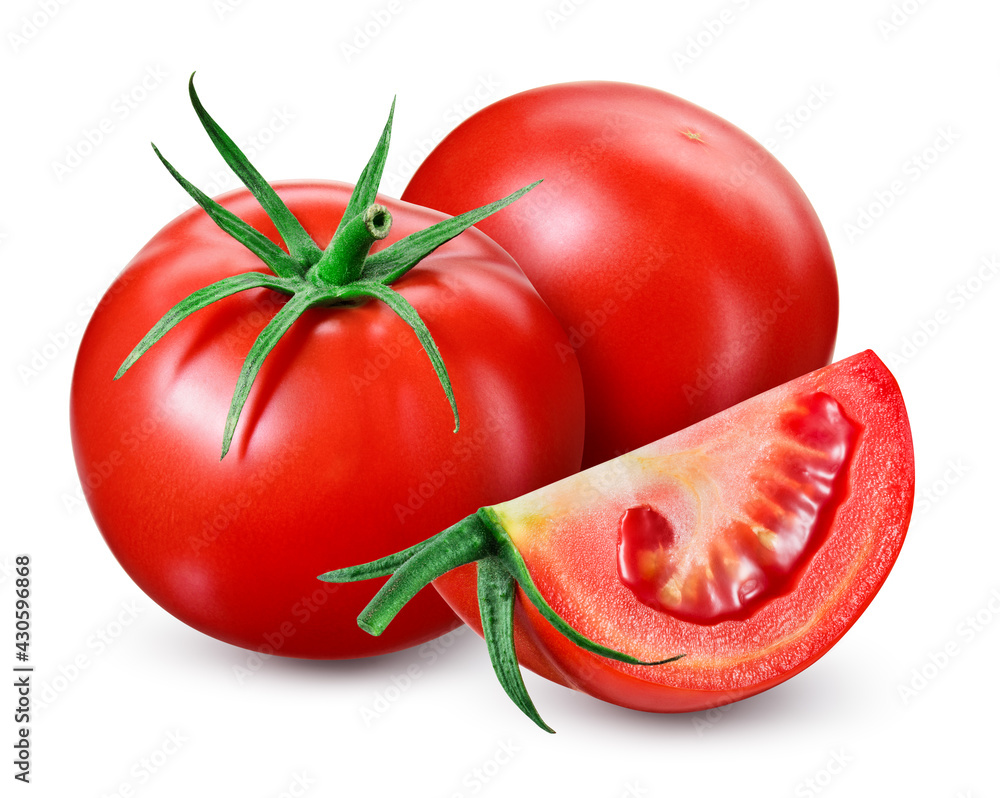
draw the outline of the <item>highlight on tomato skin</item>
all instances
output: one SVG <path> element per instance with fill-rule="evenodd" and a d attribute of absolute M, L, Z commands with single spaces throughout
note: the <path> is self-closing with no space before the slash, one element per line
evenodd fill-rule
<path fill-rule="evenodd" d="M 484 638 L 500 682 L 517 705 L 542 728 L 550 731 L 527 696 L 516 662 L 549 679 L 611 703 L 644 711 L 679 712 L 712 708 L 762 692 L 809 667 L 845 634 L 880 590 L 902 546 L 913 505 L 914 473 L 912 441 L 904 402 L 894 378 L 874 353 L 866 351 L 781 385 L 672 435 L 512 500 L 488 507 L 406 552 L 379 561 L 323 574 L 326 581 L 351 581 L 394 574 L 359 619 L 361 627 L 377 635 L 420 586 L 430 580 L 450 606 Z M 496 576 L 500 565 L 508 571 L 506 579 Z"/>

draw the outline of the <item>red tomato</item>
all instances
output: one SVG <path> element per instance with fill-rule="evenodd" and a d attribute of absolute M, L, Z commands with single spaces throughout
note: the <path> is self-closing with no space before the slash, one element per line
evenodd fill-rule
<path fill-rule="evenodd" d="M 393 285 L 422 315 L 447 365 L 461 422 L 459 433 L 437 376 L 413 331 L 381 302 L 307 310 L 269 354 L 251 391 L 228 455 L 220 462 L 221 439 L 237 376 L 255 336 L 289 298 L 262 287 L 231 296 L 183 320 L 114 383 L 112 379 L 128 353 L 167 310 L 190 293 L 226 276 L 263 269 L 263 263 L 195 208 L 164 227 L 136 256 L 101 301 L 83 338 L 72 385 L 71 422 L 77 464 L 95 520 L 117 559 L 141 588 L 168 612 L 209 635 L 239 646 L 298 657 L 331 658 L 377 654 L 420 643 L 455 627 L 459 621 L 432 589 L 423 591 L 395 630 L 380 640 L 359 631 L 354 618 L 374 592 L 372 586 L 317 584 L 316 571 L 331 560 L 371 559 L 417 542 L 487 502 L 508 498 L 578 470 L 582 451 L 583 405 L 579 366 L 556 353 L 567 337 L 513 260 L 484 235 L 472 229 L 441 247 Z M 341 219 L 352 188 L 335 182 L 278 183 L 277 191 L 320 248 L 326 246 Z M 440 213 L 380 197 L 392 214 L 392 231 L 372 252 L 444 218 Z M 220 203 L 278 243 L 277 232 L 255 199 L 241 189 L 221 197 Z"/>
<path fill-rule="evenodd" d="M 500 606 L 481 585 L 484 566 L 505 568 L 521 587 L 509 602 L 517 660 L 546 678 L 622 706 L 657 712 L 693 711 L 722 705 L 771 688 L 815 662 L 852 626 L 883 584 L 903 543 L 915 493 L 911 434 L 903 401 L 894 378 L 872 352 L 865 352 L 791 381 L 659 441 L 514 500 L 485 509 L 430 540 L 411 562 L 446 543 L 459 567 L 437 578 L 434 585 L 461 617 L 482 635 L 482 609 Z M 391 617 L 375 600 L 360 621 L 377 633 Z M 553 615 L 585 640 L 581 645 L 553 626 Z M 397 576 L 392 595 L 404 592 L 413 567 Z M 641 664 L 683 654 L 679 660 L 653 665 Z M 631 662 L 608 658 L 617 651 Z M 526 712 L 540 722 L 528 701 Z M 503 649 L 495 638 L 490 649 Z"/>
<path fill-rule="evenodd" d="M 565 328 L 571 344 L 559 352 L 578 355 L 585 385 L 587 424 L 584 465 L 593 465 L 685 427 L 735 403 L 831 362 L 837 325 L 838 290 L 831 252 L 820 222 L 800 187 L 767 150 L 725 120 L 681 99 L 650 88 L 619 83 L 583 82 L 537 88 L 503 99 L 465 120 L 435 148 L 411 179 L 402 199 L 455 214 L 542 177 L 543 183 L 506 212 L 476 225 L 513 255 Z"/>

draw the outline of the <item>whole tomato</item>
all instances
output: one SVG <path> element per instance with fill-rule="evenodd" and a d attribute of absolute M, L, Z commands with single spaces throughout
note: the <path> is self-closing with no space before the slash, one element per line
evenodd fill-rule
<path fill-rule="evenodd" d="M 356 213 L 359 194 L 374 200 L 389 129 L 357 188 L 334 182 L 288 182 L 264 188 L 193 97 L 207 130 L 254 191 L 236 190 L 214 202 L 193 190 L 200 205 L 165 226 L 132 260 L 98 306 L 81 343 L 72 384 L 71 427 L 77 465 L 91 511 L 109 547 L 129 575 L 159 605 L 196 629 L 238 646 L 300 658 L 362 657 L 417 644 L 457 626 L 459 621 L 432 589 L 424 590 L 391 633 L 378 640 L 359 630 L 354 619 L 375 591 L 371 585 L 323 586 L 315 576 L 325 562 L 372 559 L 414 544 L 485 503 L 511 497 L 579 469 L 583 436 L 583 390 L 577 363 L 557 355 L 567 336 L 516 264 L 498 245 L 474 228 L 440 246 L 391 283 L 359 295 L 348 280 L 334 298 L 308 307 L 300 300 L 322 284 L 315 267 L 339 228 L 345 229 L 341 249 L 358 251 L 348 261 L 393 276 L 392 246 L 418 230 L 459 221 L 401 201 L 378 197 L 368 215 Z M 202 306 L 204 289 L 246 279 L 263 283 Z M 166 323 L 177 323 L 137 360 L 130 350 Z M 383 240 L 365 239 L 364 224 L 386 227 L 392 226 Z M 187 300 L 199 308 L 178 323 L 172 311 Z M 278 270 L 302 271 L 280 280 L 256 253 L 271 259 Z M 305 288 L 291 297 L 280 289 L 291 279 Z M 285 334 L 274 340 L 273 330 L 290 317 Z M 450 407 L 441 384 L 449 385 L 456 412 Z M 291 234 L 279 236 L 273 217 Z"/>
<path fill-rule="evenodd" d="M 837 281 L 829 245 L 817 216 L 798 184 L 766 149 L 725 120 L 682 99 L 652 88 L 612 82 L 580 82 L 536 88 L 498 101 L 465 120 L 434 149 L 412 177 L 402 199 L 454 214 L 542 177 L 543 183 L 509 211 L 477 224 L 515 258 L 567 331 L 570 345 L 559 348 L 562 357 L 578 355 L 585 385 L 587 425 L 584 465 L 592 465 L 686 427 L 740 401 L 831 362 L 838 319 Z"/>

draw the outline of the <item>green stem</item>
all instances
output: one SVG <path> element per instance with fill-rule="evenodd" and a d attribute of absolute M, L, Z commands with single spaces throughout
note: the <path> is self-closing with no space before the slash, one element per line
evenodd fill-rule
<path fill-rule="evenodd" d="M 387 236 L 391 227 L 392 217 L 386 206 L 374 202 L 362 213 L 347 222 L 335 237 L 316 265 L 313 275 L 313 281 L 322 286 L 343 286 L 357 281 L 361 274 L 365 261 L 373 244 Z"/>
<path fill-rule="evenodd" d="M 357 625 L 372 635 L 380 635 L 392 619 L 416 593 L 436 578 L 460 566 L 473 562 L 489 555 L 495 545 L 495 538 L 475 514 L 463 519 L 434 537 L 402 564 L 359 616 Z M 326 581 L 335 581 L 325 574 Z"/>
<path fill-rule="evenodd" d="M 495 557 L 487 557 L 478 561 L 477 587 L 479 608 L 483 629 L 483 634 L 494 671 L 505 691 L 518 708 L 542 729 L 550 733 L 555 731 L 542 720 L 528 693 L 521 675 L 514 642 L 513 619 L 515 599 L 516 581 L 507 568 Z"/>
<path fill-rule="evenodd" d="M 373 635 L 381 634 L 395 615 L 426 585 L 454 568 L 473 562 L 478 564 L 477 590 L 483 633 L 494 670 L 504 689 L 519 708 L 543 730 L 552 731 L 542 720 L 528 695 L 519 671 L 514 642 L 513 612 L 517 586 L 545 619 L 567 639 L 588 652 L 624 663 L 647 666 L 663 665 L 681 659 L 681 654 L 654 661 L 645 661 L 595 642 L 576 630 L 551 607 L 536 586 L 521 555 L 492 507 L 484 507 L 440 533 L 409 549 L 372 562 L 327 572 L 317 578 L 330 582 L 354 582 L 392 574 L 358 618 L 359 627 Z"/>
<path fill-rule="evenodd" d="M 188 89 L 195 111 L 218 152 L 260 204 L 288 247 L 287 251 L 184 178 L 154 145 L 154 151 L 173 177 L 219 228 L 254 254 L 272 271 L 272 275 L 255 271 L 225 278 L 199 289 L 172 307 L 134 348 L 113 378 L 118 380 L 163 335 L 194 312 L 238 292 L 255 288 L 268 288 L 291 297 L 256 340 L 245 361 L 233 395 L 224 431 L 222 457 L 227 453 L 243 406 L 264 360 L 281 337 L 308 307 L 346 308 L 349 303 L 377 299 L 385 303 L 414 331 L 429 357 L 451 407 L 457 433 L 459 426 L 458 410 L 447 369 L 429 330 L 414 308 L 390 286 L 434 250 L 490 214 L 504 208 L 534 186 L 527 186 L 503 199 L 411 234 L 369 257 L 373 243 L 388 236 L 392 222 L 391 213 L 376 199 L 387 156 L 395 104 L 394 100 L 380 138 L 353 191 L 333 237 L 322 251 L 278 194 L 204 108 L 194 88 L 192 75 Z"/>

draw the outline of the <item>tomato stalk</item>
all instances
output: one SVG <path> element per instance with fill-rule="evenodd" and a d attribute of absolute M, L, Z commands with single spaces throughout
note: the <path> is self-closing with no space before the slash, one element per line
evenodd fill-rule
<path fill-rule="evenodd" d="M 308 308 L 337 307 L 374 299 L 384 302 L 413 330 L 430 360 L 451 407 L 457 433 L 460 421 L 451 382 L 436 343 L 420 316 L 408 301 L 390 286 L 434 250 L 478 222 L 518 199 L 541 180 L 496 201 L 430 226 L 371 254 L 373 244 L 389 235 L 392 214 L 375 199 L 387 158 L 395 101 L 375 149 L 358 180 L 337 229 L 325 250 L 320 248 L 266 180 L 204 108 L 195 90 L 193 74 L 189 82 L 189 95 L 196 114 L 219 153 L 259 203 L 274 224 L 286 248 L 282 248 L 185 179 L 153 144 L 153 150 L 173 177 L 221 229 L 256 255 L 271 272 L 253 272 L 230 276 L 190 294 L 165 313 L 125 359 L 113 379 L 120 379 L 130 367 L 172 328 L 193 313 L 224 298 L 251 288 L 266 288 L 291 297 L 260 333 L 247 355 L 236 384 L 223 432 L 222 457 L 227 454 L 243 407 L 264 360 L 283 335 Z"/>
<path fill-rule="evenodd" d="M 403 606 L 431 581 L 456 568 L 473 562 L 477 562 L 477 592 L 484 637 L 494 670 L 505 691 L 518 707 L 543 730 L 553 732 L 540 716 L 527 692 L 520 671 L 514 645 L 513 615 L 517 586 L 545 619 L 561 634 L 583 649 L 606 658 L 637 665 L 657 665 L 677 661 L 683 654 L 656 661 L 644 661 L 591 640 L 572 627 L 546 601 L 532 580 L 526 564 L 492 508 L 485 507 L 438 534 L 408 549 L 368 563 L 330 571 L 317 577 L 326 582 L 352 582 L 387 576 L 391 576 L 358 617 L 358 625 L 370 634 L 380 635 Z"/>
<path fill-rule="evenodd" d="M 369 206 L 363 214 L 354 217 L 342 230 L 336 240 L 337 244 L 328 248 L 311 272 L 314 282 L 321 286 L 340 285 L 356 281 L 360 278 L 366 257 L 375 242 L 385 238 L 390 230 L 392 218 L 386 206 L 375 203 Z"/>

